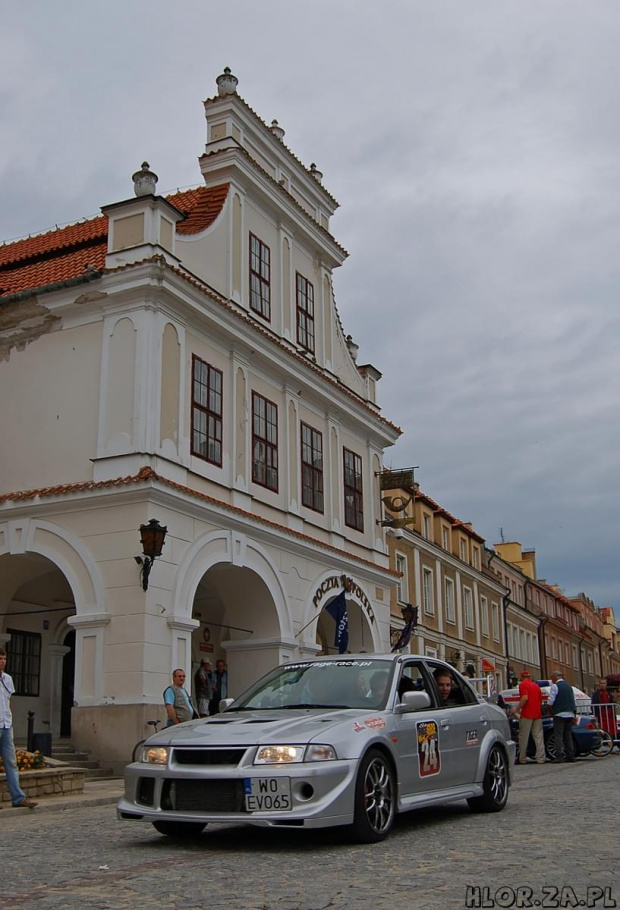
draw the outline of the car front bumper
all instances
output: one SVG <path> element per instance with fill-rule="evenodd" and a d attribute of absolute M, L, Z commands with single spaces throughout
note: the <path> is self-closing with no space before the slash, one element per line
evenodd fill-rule
<path fill-rule="evenodd" d="M 212 823 L 241 823 L 269 827 L 313 828 L 351 824 L 353 820 L 355 783 L 358 760 L 333 761 L 290 764 L 286 767 L 262 766 L 189 769 L 183 770 L 143 763 L 133 763 L 125 770 L 125 793 L 116 808 L 119 819 L 150 822 L 165 821 Z M 245 782 L 247 778 L 269 780 L 289 777 L 292 807 L 286 810 L 247 811 L 245 807 Z"/>

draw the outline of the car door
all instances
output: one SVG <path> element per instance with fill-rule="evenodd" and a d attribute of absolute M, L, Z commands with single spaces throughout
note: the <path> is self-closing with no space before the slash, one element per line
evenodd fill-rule
<path fill-rule="evenodd" d="M 486 704 L 479 701 L 477 694 L 460 674 L 448 667 L 452 680 L 451 704 L 445 709 L 447 714 L 443 721 L 446 727 L 447 739 L 450 745 L 451 777 L 454 786 L 459 786 L 471 783 L 475 778 L 478 766 L 481 744 L 490 725 L 488 708 Z M 434 680 L 437 673 L 446 673 L 446 665 L 428 662 L 428 669 Z"/>
<path fill-rule="evenodd" d="M 392 742 L 398 758 L 400 794 L 403 798 L 419 795 L 438 789 L 444 789 L 455 785 L 456 768 L 452 755 L 456 744 L 450 710 L 439 707 L 439 700 L 428 671 L 421 659 L 406 660 L 401 667 L 397 688 L 398 702 L 405 691 L 426 691 L 431 700 L 431 707 L 410 713 L 395 715 L 395 728 Z"/>

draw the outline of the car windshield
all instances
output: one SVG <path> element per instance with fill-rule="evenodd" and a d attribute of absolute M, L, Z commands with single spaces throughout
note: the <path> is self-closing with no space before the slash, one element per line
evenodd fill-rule
<path fill-rule="evenodd" d="M 384 708 L 388 697 L 393 665 L 390 660 L 354 659 L 352 660 L 303 662 L 287 664 L 277 668 L 259 681 L 235 701 L 226 711 L 232 711 L 306 708 L 317 709 L 353 708 L 361 710 L 378 710 Z"/>

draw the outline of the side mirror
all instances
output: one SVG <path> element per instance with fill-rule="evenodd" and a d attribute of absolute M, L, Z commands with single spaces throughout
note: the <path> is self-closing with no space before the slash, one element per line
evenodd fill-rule
<path fill-rule="evenodd" d="M 403 693 L 401 703 L 395 706 L 395 713 L 400 714 L 409 713 L 430 707 L 431 703 L 431 699 L 427 692 L 421 691 L 411 691 Z"/>
<path fill-rule="evenodd" d="M 233 703 L 234 699 L 232 698 L 226 698 L 220 700 L 218 707 L 218 712 L 221 713 L 224 711 Z"/>

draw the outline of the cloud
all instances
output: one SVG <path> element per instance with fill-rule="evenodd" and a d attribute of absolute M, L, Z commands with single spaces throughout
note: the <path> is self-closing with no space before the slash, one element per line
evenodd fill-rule
<path fill-rule="evenodd" d="M 620 117 L 617 111 L 620 24 L 616 1 L 546 0 L 545 4 L 512 0 L 421 0 L 417 3 L 316 0 L 301 20 L 294 5 L 283 0 L 239 1 L 213 15 L 210 5 L 191 0 L 175 5 L 156 0 L 147 9 L 133 0 L 119 6 L 58 0 L 52 5 L 27 2 L 5 9 L 0 40 L 0 194 L 0 238 L 10 238 L 96 213 L 102 206 L 128 196 L 131 174 L 146 157 L 159 175 L 161 192 L 201 182 L 197 163 L 206 139 L 201 100 L 215 92 L 215 77 L 227 64 L 237 73 L 241 96 L 268 122 L 277 118 L 295 155 L 325 172 L 324 184 L 343 204 L 331 223 L 336 237 L 352 254 L 333 279 L 343 327 L 360 345 L 360 362 L 372 362 L 384 373 L 378 392 L 384 413 L 406 431 L 385 461 L 395 467 L 416 464 L 422 488 L 494 543 L 501 529 L 537 551 L 540 570 L 568 591 L 583 590 L 598 603 L 620 606 L 614 546 L 618 539 L 616 454 L 620 448 L 618 402 L 620 247 Z"/>

